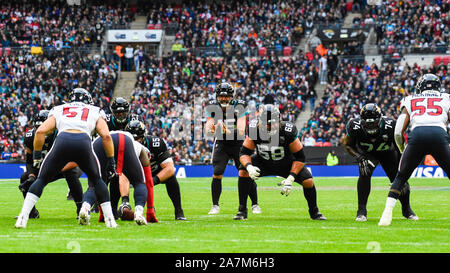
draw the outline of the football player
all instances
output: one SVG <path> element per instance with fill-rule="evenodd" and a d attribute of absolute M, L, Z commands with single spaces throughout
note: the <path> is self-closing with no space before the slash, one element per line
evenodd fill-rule
<path fill-rule="evenodd" d="M 209 102 L 205 109 L 207 118 L 206 127 L 206 132 L 210 135 L 215 135 L 212 154 L 213 174 L 211 186 L 212 202 L 212 207 L 208 214 L 217 214 L 220 212 L 219 201 L 222 190 L 222 178 L 229 160 L 232 158 L 237 169 L 240 165 L 239 160 L 239 152 L 245 137 L 245 132 L 247 117 L 248 113 L 246 107 L 247 106 L 245 101 L 235 99 L 235 89 L 230 83 L 222 82 L 215 88 L 216 99 Z M 257 193 L 257 187 L 255 181 L 250 181 L 251 187 L 249 195 L 252 202 L 252 213 L 262 213 L 258 204 Z"/>
<path fill-rule="evenodd" d="M 256 180 L 260 177 L 273 175 L 280 176 L 286 178 L 278 184 L 282 186 L 281 195 L 288 196 L 292 189 L 293 181 L 301 184 L 303 188 L 303 192 L 308 204 L 310 218 L 314 220 L 326 220 L 317 207 L 317 194 L 312 175 L 309 170 L 305 167 L 305 155 L 303 150 L 303 146 L 298 137 L 298 132 L 296 126 L 290 122 L 280 121 L 280 113 L 278 108 L 272 105 L 261 105 L 257 118 L 249 122 L 248 133 L 243 144 L 240 154 L 239 181 L 244 182 L 238 184 L 239 188 L 239 205 L 238 212 L 234 218 L 236 220 L 243 220 L 247 219 L 247 199 L 249 187 L 252 181 Z"/>
<path fill-rule="evenodd" d="M 151 195 L 151 209 L 153 209 L 153 182 L 150 167 L 150 162 L 145 147 L 136 141 L 130 133 L 125 131 L 111 131 L 110 134 L 114 143 L 115 159 L 117 163 L 117 176 L 110 180 L 106 180 L 110 185 L 111 204 L 115 217 L 117 213 L 117 205 L 120 197 L 119 188 L 119 180 L 123 173 L 128 178 L 134 189 L 135 210 L 134 211 L 134 221 L 139 225 L 147 225 L 147 221 L 143 214 L 145 205 L 147 201 L 147 194 Z M 102 138 L 96 138 L 93 142 L 93 148 L 102 168 L 102 177 L 108 177 L 105 171 L 108 160 L 106 156 Z M 90 187 L 85 195 L 89 195 L 90 205 L 93 205 L 96 199 L 94 190 Z M 148 211 L 147 214 L 151 215 L 151 222 L 158 222 L 153 211 Z M 99 221 L 104 221 L 103 213 L 101 213 Z M 121 217 L 123 215 L 118 215 L 115 218 Z M 88 179 L 88 184 L 92 184 Z"/>
<path fill-rule="evenodd" d="M 383 116 L 380 107 L 373 103 L 368 103 L 362 107 L 359 118 L 353 118 L 348 121 L 346 128 L 347 133 L 344 139 L 344 144 L 346 149 L 349 154 L 357 159 L 359 170 L 359 176 L 357 184 L 358 204 L 357 216 L 355 220 L 362 222 L 367 221 L 367 210 L 366 208 L 371 188 L 371 179 L 373 172 L 379 163 L 392 183 L 396 175 L 401 154 L 395 144 L 394 135 L 394 130 L 396 122 L 394 119 Z M 418 220 L 418 218 L 412 210 L 410 206 L 410 187 L 406 181 L 400 197 L 402 205 L 402 213 L 405 218 L 413 220 Z"/>
<path fill-rule="evenodd" d="M 29 188 L 36 179 L 39 169 L 33 167 L 33 144 L 37 128 L 48 118 L 49 110 L 41 110 L 33 121 L 33 129 L 29 130 L 25 135 L 24 142 L 26 157 L 26 171 L 21 175 L 19 189 L 25 198 Z M 75 202 L 77 209 L 77 216 L 81 207 L 83 195 L 82 188 L 79 178 L 82 174 L 82 172 L 74 162 L 70 162 L 58 173 L 52 178 L 51 182 L 55 181 L 64 177 L 66 180 L 72 196 Z M 44 156 L 48 153 L 52 146 L 57 133 L 56 129 L 53 134 L 46 136 L 42 152 Z M 30 213 L 29 218 L 39 218 L 39 212 L 34 206 Z"/>
<path fill-rule="evenodd" d="M 126 131 L 130 132 L 133 135 L 134 139 L 143 145 L 148 149 L 153 180 L 154 185 L 165 184 L 167 193 L 173 204 L 175 211 L 175 220 L 186 220 L 182 207 L 181 200 L 180 187 L 175 175 L 175 167 L 169 151 L 165 142 L 162 138 L 155 136 L 151 136 L 147 135 L 147 131 L 144 123 L 137 120 L 132 120 L 126 127 Z"/>
<path fill-rule="evenodd" d="M 416 87 L 416 93 L 408 96 L 402 99 L 400 107 L 401 114 L 399 115 L 395 129 L 395 141 L 402 154 L 397 174 L 392 184 L 386 201 L 385 208 L 378 224 L 380 226 L 389 226 L 392 221 L 392 212 L 395 206 L 397 200 L 401 196 L 404 186 L 414 170 L 420 163 L 426 154 L 431 154 L 449 177 L 450 173 L 450 150 L 448 138 L 448 134 L 446 130 L 450 119 L 450 98 L 448 93 L 441 93 L 441 83 L 438 77 L 433 74 L 425 74 L 419 78 Z M 404 134 L 409 125 L 411 125 L 410 131 L 407 137 L 407 145 L 405 146 Z"/>
<path fill-rule="evenodd" d="M 125 98 L 121 97 L 117 97 L 113 99 L 110 108 L 111 114 L 106 114 L 106 119 L 108 126 L 109 131 L 124 131 L 126 126 L 130 120 L 139 120 L 139 116 L 135 114 L 130 114 L 130 104 Z M 120 206 L 120 210 L 127 208 L 131 210 L 131 207 L 129 203 L 129 195 L 128 197 L 130 183 L 126 176 L 121 176 L 121 179 L 119 181 L 119 186 L 122 203 Z M 110 191 L 115 190 L 110 188 Z M 114 184 L 110 184 L 110 186 Z"/>
<path fill-rule="evenodd" d="M 83 88 L 75 88 L 69 95 L 70 102 L 62 105 L 56 106 L 49 112 L 49 118 L 36 130 L 33 148 L 33 166 L 40 169 L 37 179 L 30 187 L 24 201 L 23 206 L 15 224 L 15 228 L 26 228 L 30 212 L 40 197 L 46 184 L 69 162 L 75 162 L 92 182 L 89 186 L 94 188 L 101 207 L 105 216 L 105 223 L 107 227 L 113 228 L 117 227 L 112 211 L 108 189 L 101 176 L 101 172 L 98 160 L 92 149 L 91 137 L 95 131 L 99 134 L 103 141 L 108 164 L 105 168 L 109 178 L 116 176 L 116 165 L 114 157 L 114 146 L 104 117 L 104 113 L 100 108 L 93 105 L 93 101 L 89 92 Z M 50 134 L 56 130 L 58 130 L 53 146 L 44 159 L 42 150 L 45 142 L 45 136 Z M 87 202 L 83 202 L 78 218 L 79 224 L 88 224 L 90 206 Z"/>

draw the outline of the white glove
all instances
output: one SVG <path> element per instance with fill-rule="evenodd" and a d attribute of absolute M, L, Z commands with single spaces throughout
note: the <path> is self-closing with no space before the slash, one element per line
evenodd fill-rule
<path fill-rule="evenodd" d="M 248 164 L 246 168 L 248 172 L 250 177 L 252 180 L 256 180 L 258 179 L 260 174 L 260 170 L 259 168 L 254 166 L 250 164 Z"/>
<path fill-rule="evenodd" d="M 295 177 L 291 175 L 289 175 L 286 179 L 282 181 L 277 185 L 282 186 L 283 186 L 281 190 L 281 194 L 287 196 L 289 195 L 292 189 L 292 184 L 295 180 Z"/>

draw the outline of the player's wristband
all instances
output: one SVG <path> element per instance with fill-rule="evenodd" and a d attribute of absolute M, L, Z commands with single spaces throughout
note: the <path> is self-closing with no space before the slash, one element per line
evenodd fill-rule
<path fill-rule="evenodd" d="M 33 160 L 38 160 L 42 159 L 42 151 L 33 151 Z"/>
<path fill-rule="evenodd" d="M 154 176 L 153 177 L 153 184 L 155 185 L 160 184 L 160 180 L 158 176 L 156 175 Z"/>
<path fill-rule="evenodd" d="M 247 169 L 249 165 L 252 165 L 251 162 L 247 162 L 249 163 L 246 163 L 244 167 Z"/>

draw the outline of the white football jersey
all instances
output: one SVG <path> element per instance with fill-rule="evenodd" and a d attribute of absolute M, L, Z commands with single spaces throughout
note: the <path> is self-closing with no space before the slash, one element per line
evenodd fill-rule
<path fill-rule="evenodd" d="M 82 131 L 91 136 L 95 133 L 96 125 L 99 118 L 106 118 L 106 114 L 99 107 L 87 104 L 80 102 L 72 102 L 56 106 L 50 110 L 49 117 L 53 115 L 56 120 L 56 127 L 59 133 L 66 130 L 73 129 Z"/>
<path fill-rule="evenodd" d="M 402 99 L 400 110 L 405 107 L 410 117 L 411 130 L 418 126 L 438 126 L 446 130 L 449 119 L 450 98 L 448 94 L 430 90 L 428 91 L 424 91 L 420 94 L 416 94 L 410 95 Z"/>

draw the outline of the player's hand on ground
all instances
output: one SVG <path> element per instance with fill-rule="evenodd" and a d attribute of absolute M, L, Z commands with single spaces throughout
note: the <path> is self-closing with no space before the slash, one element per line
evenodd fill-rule
<path fill-rule="evenodd" d="M 156 223 L 158 223 L 158 221 L 155 214 L 155 208 L 147 208 L 146 218 L 147 222 Z"/>
<path fill-rule="evenodd" d="M 253 180 L 257 180 L 258 179 L 260 174 L 260 170 L 259 168 L 254 166 L 250 164 L 247 166 L 247 170 L 251 179 Z"/>
<path fill-rule="evenodd" d="M 289 175 L 288 178 L 285 179 L 278 184 L 280 186 L 282 186 L 281 193 L 283 195 L 288 196 L 290 193 L 292 189 L 292 183 L 294 182 L 295 178 L 291 175 Z"/>

